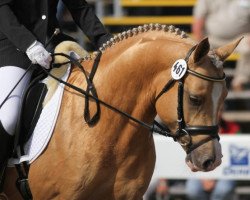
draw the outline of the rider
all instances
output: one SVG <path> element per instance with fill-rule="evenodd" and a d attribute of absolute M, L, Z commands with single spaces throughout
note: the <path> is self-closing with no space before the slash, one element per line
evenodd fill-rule
<path fill-rule="evenodd" d="M 56 15 L 58 0 L 0 0 L 0 106 L 0 183 L 3 176 L 8 157 L 10 156 L 16 124 L 20 106 L 20 100 L 23 91 L 26 87 L 31 78 L 31 72 L 27 73 L 22 80 L 8 98 L 7 101 L 3 102 L 6 97 L 12 89 L 28 67 L 30 63 L 37 64 L 47 69 L 49 68 L 52 59 L 49 52 L 45 48 L 45 44 L 52 35 L 55 29 L 59 27 Z M 113 36 L 106 31 L 104 27 L 95 14 L 91 6 L 84 0 L 62 0 L 72 15 L 75 22 L 89 38 L 96 49 Z M 62 41 L 67 40 L 75 40 L 62 32 L 54 37 L 50 44 L 53 48 Z"/>

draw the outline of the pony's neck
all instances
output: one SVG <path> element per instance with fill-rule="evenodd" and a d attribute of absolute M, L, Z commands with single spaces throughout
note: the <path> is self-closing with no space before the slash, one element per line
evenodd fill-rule
<path fill-rule="evenodd" d="M 166 78 L 170 79 L 169 72 L 167 72 L 175 60 L 180 58 L 180 44 L 183 48 L 183 42 L 181 38 L 168 34 L 171 36 L 166 38 L 166 32 L 157 32 L 150 32 L 131 38 L 113 47 L 115 48 L 106 49 L 103 56 L 103 60 L 100 64 L 100 68 L 98 76 L 98 84 L 100 84 L 100 89 L 98 89 L 101 98 L 113 105 L 144 121 L 151 122 L 156 115 L 153 103 L 156 93 L 155 81 L 160 73 L 164 71 L 166 74 Z M 184 58 L 186 52 L 182 50 Z"/>
<path fill-rule="evenodd" d="M 170 78 L 170 68 L 175 61 L 180 58 L 184 58 L 191 45 L 186 38 L 182 38 L 178 35 L 171 33 L 160 31 L 151 31 L 142 33 L 115 44 L 104 51 L 96 74 L 93 80 L 98 94 L 99 99 L 123 111 L 140 120 L 150 124 L 156 115 L 155 106 L 155 98 L 159 90 L 163 88 L 165 84 Z M 102 128 L 113 134 L 113 132 L 120 134 L 120 133 L 115 126 L 114 131 L 110 131 L 110 125 L 106 121 L 112 121 L 118 124 L 121 129 L 125 128 L 128 124 L 128 118 L 108 109 L 104 108 L 101 114 L 101 120 L 104 120 Z M 86 81 L 82 74 L 75 73 L 77 76 L 71 76 L 71 79 L 74 83 L 82 88 L 86 88 Z M 93 60 L 88 60 L 83 62 L 83 66 L 88 70 L 93 66 Z M 132 131 L 134 132 L 142 131 L 147 129 L 141 129 L 140 125 L 133 123 L 133 127 L 137 127 Z M 92 108 L 96 108 L 94 104 L 91 104 Z"/>

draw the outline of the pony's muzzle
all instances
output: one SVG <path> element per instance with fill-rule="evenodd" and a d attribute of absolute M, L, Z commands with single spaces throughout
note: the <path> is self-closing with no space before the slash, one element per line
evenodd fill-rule
<path fill-rule="evenodd" d="M 187 154 L 186 158 L 186 162 L 193 172 L 194 171 L 204 171 L 204 172 L 213 170 L 215 168 L 221 163 L 221 161 L 220 159 L 216 160 L 216 156 L 215 154 L 207 155 L 202 153 L 201 155 L 199 151 L 192 151 L 191 153 Z"/>

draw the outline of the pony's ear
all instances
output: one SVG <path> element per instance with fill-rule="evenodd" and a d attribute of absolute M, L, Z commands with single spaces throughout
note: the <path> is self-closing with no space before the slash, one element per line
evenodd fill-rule
<path fill-rule="evenodd" d="M 194 63 L 196 63 L 200 61 L 205 55 L 207 55 L 210 49 L 210 45 L 208 39 L 209 38 L 204 38 L 196 47 L 194 51 L 194 55 L 193 60 L 194 58 Z"/>
<path fill-rule="evenodd" d="M 243 38 L 243 37 L 240 38 L 224 46 L 218 48 L 214 50 L 214 51 L 221 61 L 223 61 L 232 54 L 232 53 L 239 43 Z"/>

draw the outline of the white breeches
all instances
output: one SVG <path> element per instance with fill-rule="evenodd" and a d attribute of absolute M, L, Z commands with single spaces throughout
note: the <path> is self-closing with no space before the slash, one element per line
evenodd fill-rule
<path fill-rule="evenodd" d="M 0 120 L 3 126 L 7 132 L 12 136 L 15 132 L 16 125 L 17 121 L 17 118 L 19 114 L 21 106 L 21 100 L 23 92 L 27 86 L 30 80 L 31 76 L 31 71 L 26 74 L 22 80 L 11 94 L 7 100 L 0 109 Z M 3 101 L 25 72 L 25 70 L 18 67 L 12 66 L 6 66 L 0 68 L 0 105 L 1 105 Z"/>

